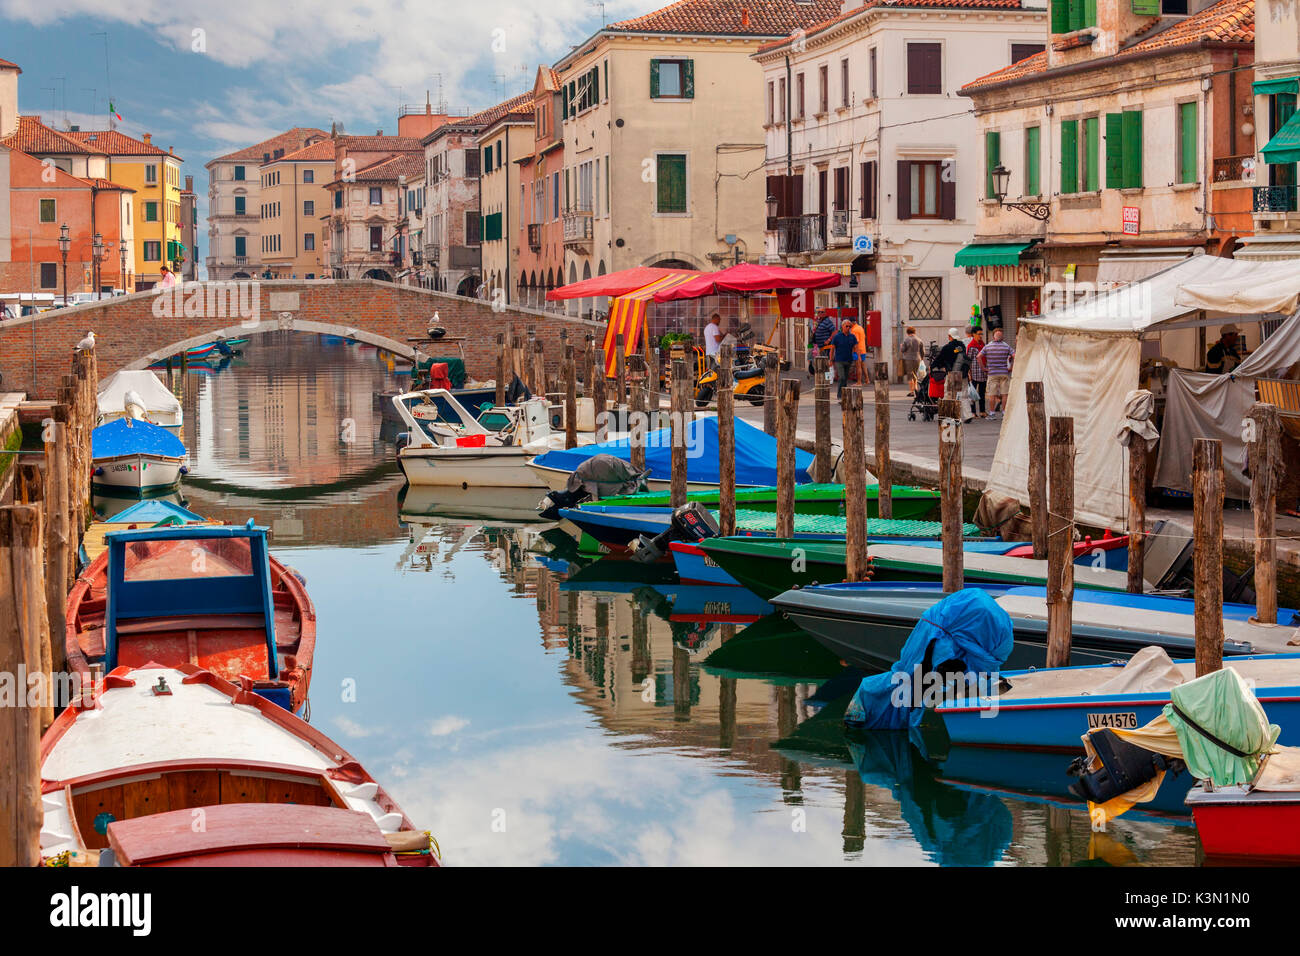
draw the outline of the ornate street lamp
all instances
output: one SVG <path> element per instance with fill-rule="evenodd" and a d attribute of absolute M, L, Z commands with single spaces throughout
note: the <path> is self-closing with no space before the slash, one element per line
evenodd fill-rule
<path fill-rule="evenodd" d="M 60 226 L 60 234 L 58 240 L 58 244 L 62 258 L 63 270 L 63 280 L 62 284 L 63 292 L 63 305 L 65 308 L 68 304 L 67 298 L 67 262 L 71 243 L 68 225 L 65 223 Z"/>
<path fill-rule="evenodd" d="M 105 245 L 101 234 L 97 232 L 94 234 L 92 246 L 94 287 L 96 301 L 100 298 L 101 280 L 101 263 L 105 253 Z"/>
<path fill-rule="evenodd" d="M 994 195 L 1000 205 L 1006 208 L 1019 210 L 1040 221 L 1045 221 L 1050 217 L 1051 211 L 1050 203 L 1038 202 L 1004 202 L 1011 173 L 1005 166 L 999 164 L 990 173 L 993 183 Z"/>
<path fill-rule="evenodd" d="M 123 294 L 126 294 L 126 269 L 127 245 L 124 238 L 119 242 L 120 254 L 120 269 L 119 280 Z"/>

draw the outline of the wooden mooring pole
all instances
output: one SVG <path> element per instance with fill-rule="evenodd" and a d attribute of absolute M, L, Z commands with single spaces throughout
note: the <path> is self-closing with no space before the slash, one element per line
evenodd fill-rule
<path fill-rule="evenodd" d="M 634 468 L 642 472 L 645 468 L 646 414 L 645 407 L 647 399 L 648 385 L 632 389 L 630 408 L 624 405 L 619 411 L 625 414 L 630 446 L 630 460 Z M 634 366 L 644 365 L 644 359 L 640 356 L 632 356 Z"/>
<path fill-rule="evenodd" d="M 583 395 L 587 398 L 593 398 L 595 387 L 595 341 L 593 333 L 587 333 L 584 338 L 584 362 Z"/>
<path fill-rule="evenodd" d="M 964 585 L 964 553 L 963 549 L 964 497 L 962 462 L 962 431 L 960 402 L 949 389 L 949 396 L 939 401 L 938 414 L 940 493 L 942 536 L 943 586 L 944 593 L 951 593 L 961 590 Z"/>
<path fill-rule="evenodd" d="M 687 363 L 682 359 L 677 359 L 672 364 L 671 401 L 671 460 L 672 466 L 671 485 L 671 505 L 675 508 L 686 503 L 688 488 L 688 461 L 687 434 L 691 417 L 691 384 L 687 374 Z"/>
<path fill-rule="evenodd" d="M 624 335 L 620 334 L 616 338 L 615 373 L 615 403 L 618 408 L 626 405 L 628 401 L 627 386 L 627 361 Z"/>
<path fill-rule="evenodd" d="M 506 378 L 508 361 L 505 340 L 505 333 L 498 333 L 496 337 L 497 353 L 497 368 L 495 398 L 495 405 L 499 407 L 505 405 Z"/>
<path fill-rule="evenodd" d="M 576 365 L 573 344 L 566 344 L 564 348 L 565 412 L 565 448 L 577 448 L 577 398 Z"/>
<path fill-rule="evenodd" d="M 831 450 L 831 431 L 830 386 L 826 374 L 829 368 L 829 358 L 824 354 L 818 354 L 814 359 L 814 450 L 815 454 L 814 469 L 814 481 L 821 483 L 828 483 L 832 481 L 833 464 Z"/>
<path fill-rule="evenodd" d="M 1280 419 L 1278 406 L 1257 402 L 1249 414 L 1247 430 L 1247 458 L 1251 483 L 1251 506 L 1254 516 L 1255 549 L 1254 582 L 1257 621 L 1266 624 L 1277 624 L 1277 590 L 1276 493 L 1281 473 L 1280 450 Z"/>
<path fill-rule="evenodd" d="M 775 533 L 777 538 L 792 538 L 794 533 L 795 501 L 795 443 L 800 391 L 800 383 L 794 379 L 786 379 L 780 383 L 777 429 L 777 491 Z"/>
<path fill-rule="evenodd" d="M 72 551 L 70 529 L 72 518 L 68 465 L 69 457 L 67 417 L 67 405 L 57 404 L 51 410 L 51 417 L 43 423 L 46 516 L 44 521 L 46 558 L 46 599 L 49 627 L 51 670 L 56 673 L 66 670 L 66 600 L 70 587 L 71 574 L 75 567 L 75 555 Z"/>
<path fill-rule="evenodd" d="M 766 353 L 764 357 L 764 400 L 763 429 L 766 434 L 775 436 L 776 424 L 776 411 L 778 398 L 779 380 L 779 357 L 774 353 Z"/>
<path fill-rule="evenodd" d="M 539 337 L 533 342 L 532 363 L 533 372 L 532 374 L 533 382 L 531 389 L 534 394 L 540 397 L 546 397 L 547 391 L 547 386 L 545 368 L 544 341 Z"/>
<path fill-rule="evenodd" d="M 890 408 L 888 370 L 888 363 L 878 363 L 875 369 L 874 386 L 875 414 L 875 443 L 876 475 L 878 487 L 878 516 L 882 519 L 892 519 L 892 463 L 890 453 Z"/>
<path fill-rule="evenodd" d="M 1068 417 L 1052 417 L 1049 424 L 1048 447 L 1050 478 L 1049 524 L 1047 554 L 1048 565 L 1046 594 L 1047 612 L 1047 667 L 1069 667 L 1071 650 L 1074 579 L 1073 550 L 1074 528 L 1074 438 L 1073 419 Z"/>
<path fill-rule="evenodd" d="M 735 474 L 734 389 L 730 384 L 733 378 L 734 346 L 730 343 L 724 343 L 719 348 L 719 386 L 717 394 L 719 446 L 719 490 L 718 521 L 721 534 L 727 536 L 735 534 Z"/>
<path fill-rule="evenodd" d="M 603 442 L 608 438 L 608 423 L 607 388 L 605 357 L 604 348 L 596 348 L 593 357 L 594 373 L 592 384 L 593 409 L 597 430 L 597 442 Z"/>
<path fill-rule="evenodd" d="M 1028 473 L 1027 478 L 1033 557 L 1041 560 L 1047 558 L 1048 542 L 1047 463 L 1047 444 L 1048 440 L 1043 385 L 1041 381 L 1026 382 L 1026 406 L 1028 422 Z"/>
<path fill-rule="evenodd" d="M 1196 439 L 1193 448 L 1193 518 L 1194 616 L 1196 673 L 1198 677 L 1221 669 L 1224 639 L 1223 618 L 1223 570 L 1222 551 L 1224 486 L 1221 442 L 1213 439 Z"/>
<path fill-rule="evenodd" d="M 1128 514 L 1127 529 L 1129 537 L 1128 545 L 1127 592 L 1141 594 L 1145 591 L 1144 565 L 1145 547 L 1145 525 L 1147 444 L 1146 439 L 1136 434 L 1131 434 L 1127 449 L 1129 461 L 1128 478 Z"/>
<path fill-rule="evenodd" d="M 45 576 L 45 567 L 49 557 L 45 547 L 45 529 L 48 519 L 50 505 L 45 499 L 45 476 L 36 464 L 21 464 L 19 468 L 17 485 L 18 503 L 36 506 L 41 511 L 40 534 L 39 538 L 41 562 L 31 573 L 38 575 L 38 583 L 41 591 L 36 610 L 38 617 L 37 656 L 30 664 L 29 673 L 39 673 L 42 683 L 42 702 L 39 707 L 41 733 L 45 731 L 54 721 L 53 701 L 50 695 L 52 662 L 51 653 L 51 639 L 47 607 L 49 599 Z M 60 603 L 66 601 L 66 591 L 55 599 Z M 26 685 L 19 685 L 22 691 L 26 691 Z"/>
<path fill-rule="evenodd" d="M 843 466 L 846 524 L 846 581 L 866 581 L 870 573 L 866 492 L 865 448 L 862 389 L 851 385 L 843 390 L 840 398 L 843 420 Z"/>

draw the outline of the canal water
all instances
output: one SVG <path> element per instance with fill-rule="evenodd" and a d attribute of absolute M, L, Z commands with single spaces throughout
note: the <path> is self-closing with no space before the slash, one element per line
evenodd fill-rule
<path fill-rule="evenodd" d="M 377 349 L 302 333 L 277 333 L 253 338 L 233 360 L 177 372 L 193 466 L 181 494 L 189 507 L 208 517 L 270 526 L 274 553 L 304 575 L 320 621 L 310 701 L 310 721 L 354 753 L 419 825 L 434 832 L 448 864 L 543 864 L 1172 865 L 1198 862 L 1197 840 L 1189 821 L 1132 813 L 1097 835 L 1080 806 L 1064 793 L 1063 758 L 1010 760 L 993 753 L 954 754 L 937 766 L 896 733 L 846 735 L 838 718 L 858 679 L 739 590 L 687 588 L 611 561 L 583 565 L 556 527 L 535 522 L 535 492 L 470 496 L 405 493 L 378 394 L 408 382 Z"/>

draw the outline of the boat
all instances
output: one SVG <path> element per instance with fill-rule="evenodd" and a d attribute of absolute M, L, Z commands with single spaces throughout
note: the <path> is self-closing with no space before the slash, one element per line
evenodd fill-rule
<path fill-rule="evenodd" d="M 147 370 L 121 370 L 105 378 L 97 388 L 98 425 L 126 416 L 140 418 L 179 434 L 183 424 L 183 409 L 179 400 L 155 374 Z"/>
<path fill-rule="evenodd" d="M 104 537 L 106 548 L 80 575 L 69 594 L 66 612 L 66 646 L 70 669 L 85 679 L 93 666 L 108 672 L 123 666 L 197 664 L 226 680 L 253 679 L 253 691 L 296 713 L 307 701 L 316 636 L 316 612 L 300 578 L 267 552 L 266 528 L 246 526 L 190 525 L 109 532 Z"/>
<path fill-rule="evenodd" d="M 111 515 L 97 515 L 97 518 L 83 534 L 80 552 L 81 566 L 87 566 L 106 549 L 106 535 L 113 531 L 141 528 L 211 523 L 196 513 L 184 507 L 177 501 L 172 501 L 165 498 L 150 498 L 136 501 L 122 510 Z"/>
<path fill-rule="evenodd" d="M 798 514 L 845 515 L 844 485 L 836 483 L 807 483 L 796 485 L 794 491 L 795 509 Z M 912 486 L 895 486 L 891 491 L 894 519 L 922 519 L 936 516 L 940 498 L 938 491 Z M 775 486 L 736 488 L 735 501 L 737 507 L 752 511 L 776 512 L 777 490 Z M 600 499 L 601 503 L 609 506 L 666 507 L 671 505 L 671 491 L 649 491 Z M 718 507 L 719 491 L 714 487 L 689 493 L 686 500 L 699 502 L 713 509 Z M 868 484 L 867 489 L 868 517 L 878 517 L 879 484 Z"/>
<path fill-rule="evenodd" d="M 844 660 L 856 666 L 887 667 L 893 664 L 911 631 L 931 607 L 946 597 L 941 582 L 871 582 L 816 585 L 790 590 L 770 599 L 771 603 Z M 1175 658 L 1195 656 L 1193 599 L 1099 591 L 1076 591 L 1073 599 L 1072 663 L 1098 665 L 1129 657 L 1148 645 L 1159 645 Z M 1045 589 L 994 584 L 969 584 L 987 592 L 1012 618 L 1015 644 L 1005 664 L 1012 669 L 1043 667 L 1046 662 L 1047 605 Z M 1255 606 L 1228 603 L 1223 606 L 1225 657 L 1289 652 L 1288 641 L 1300 638 L 1300 619 L 1285 627 L 1254 624 Z M 1290 619 L 1296 612 L 1279 610 L 1279 622 Z"/>
<path fill-rule="evenodd" d="M 171 666 L 149 663 L 118 666 L 89 686 L 59 716 L 41 739 L 41 858 L 49 865 L 150 866 L 439 866 L 436 844 L 412 823 L 393 799 L 345 748 L 259 694 L 249 676 L 230 681 L 199 665 L 183 662 Z"/>
<path fill-rule="evenodd" d="M 737 490 L 749 487 L 768 487 L 777 484 L 777 440 L 741 419 L 734 419 L 735 461 L 734 477 Z M 699 415 L 686 426 L 683 440 L 687 455 L 687 494 L 716 491 L 719 483 L 718 425 L 716 415 Z M 551 491 L 565 491 L 570 474 L 584 461 L 598 454 L 608 454 L 626 461 L 631 461 L 630 437 L 624 436 L 583 447 L 549 451 L 534 458 L 528 466 Z M 646 432 L 644 446 L 647 490 L 660 492 L 671 489 L 673 440 L 671 427 Z M 812 453 L 795 450 L 795 480 L 796 484 L 811 483 Z"/>
<path fill-rule="evenodd" d="M 92 485 L 98 488 L 137 493 L 147 493 L 175 488 L 186 469 L 187 452 L 184 443 L 174 434 L 161 426 L 129 417 L 122 417 L 96 427 L 91 432 Z"/>
<path fill-rule="evenodd" d="M 674 508 L 636 507 L 607 505 L 602 502 L 584 503 L 576 507 L 559 509 L 559 514 L 600 545 L 615 551 L 626 550 L 643 535 L 654 537 L 669 529 Z M 943 530 L 940 522 L 877 518 L 868 520 L 868 533 L 873 540 L 939 538 Z M 842 539 L 846 531 L 846 519 L 840 516 L 795 514 L 793 522 L 796 539 Z M 735 516 L 737 535 L 771 537 L 776 533 L 776 515 L 771 512 L 737 509 Z M 972 539 L 981 535 L 978 525 L 967 523 L 962 526 L 964 536 Z"/>
<path fill-rule="evenodd" d="M 817 583 L 843 581 L 847 576 L 845 541 L 735 536 L 712 538 L 689 544 L 673 542 L 673 558 L 683 579 L 738 584 L 768 599 L 786 590 Z M 967 541 L 963 543 L 964 576 L 967 580 L 1013 585 L 1046 586 L 1047 561 L 1032 559 L 1032 547 L 1021 542 Z M 943 578 L 942 541 L 878 542 L 874 537 L 867 549 L 875 581 L 930 581 Z M 1094 542 L 1088 538 L 1074 545 L 1075 585 L 1081 588 L 1120 591 L 1127 589 L 1127 573 L 1098 565 L 1097 554 L 1126 553 L 1127 536 Z M 1105 545 L 1109 550 L 1099 551 L 1097 545 Z"/>
<path fill-rule="evenodd" d="M 1185 799 L 1186 806 L 1191 810 L 1203 850 L 1212 859 L 1282 863 L 1300 862 L 1300 756 L 1293 747 L 1269 756 L 1261 775 L 1252 783 L 1209 787 L 1204 781 L 1191 788 Z"/>

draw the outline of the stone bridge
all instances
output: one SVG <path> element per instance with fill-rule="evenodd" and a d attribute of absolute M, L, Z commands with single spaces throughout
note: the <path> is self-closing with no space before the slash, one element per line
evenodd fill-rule
<path fill-rule="evenodd" d="M 25 392 L 37 399 L 55 398 L 74 346 L 91 330 L 95 332 L 99 375 L 103 378 L 122 368 L 143 368 L 179 351 L 218 340 L 283 329 L 339 335 L 370 343 L 411 359 L 416 349 L 408 339 L 423 337 L 436 320 L 451 337 L 465 337 L 464 352 L 470 375 L 487 380 L 496 377 L 496 335 L 512 326 L 519 337 L 531 326 L 545 343 L 548 370 L 559 367 L 561 329 L 578 345 L 587 331 L 601 337 L 604 325 L 569 317 L 514 307 L 495 308 L 490 302 L 375 280 L 337 280 L 321 279 L 185 283 L 163 293 L 144 292 L 0 323 L 0 391 Z M 456 355 L 454 344 L 443 351 Z"/>

